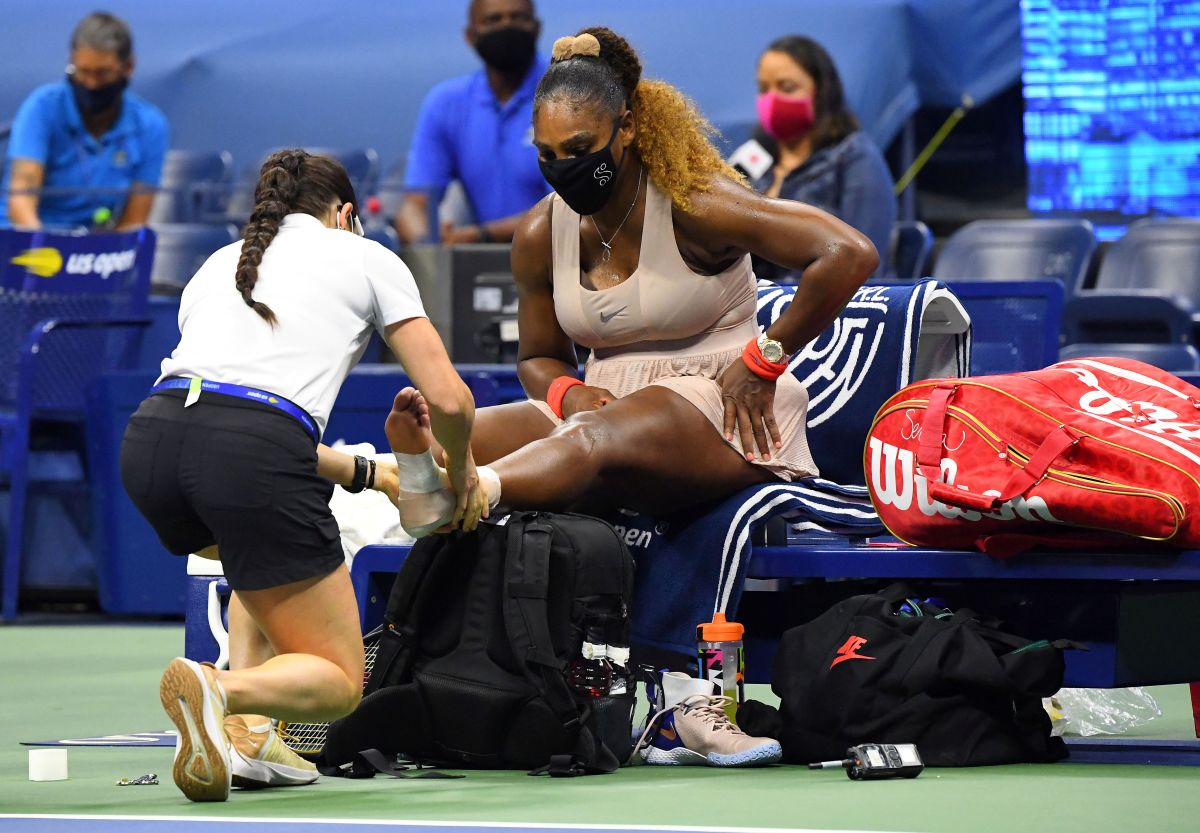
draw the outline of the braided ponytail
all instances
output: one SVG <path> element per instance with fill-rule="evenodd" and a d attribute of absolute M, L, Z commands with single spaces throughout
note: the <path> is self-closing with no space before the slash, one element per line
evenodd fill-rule
<path fill-rule="evenodd" d="M 258 269 L 265 252 L 277 233 L 284 217 L 290 210 L 299 189 L 301 169 L 308 155 L 304 150 L 293 149 L 275 152 L 263 163 L 255 192 L 255 204 L 244 232 L 241 253 L 235 273 L 235 284 L 245 303 L 273 327 L 276 322 L 276 315 L 266 304 L 253 300 L 252 293 L 258 279 Z"/>

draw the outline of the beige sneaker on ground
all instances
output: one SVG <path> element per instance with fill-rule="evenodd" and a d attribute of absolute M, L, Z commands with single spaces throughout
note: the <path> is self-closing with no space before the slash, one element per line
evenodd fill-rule
<path fill-rule="evenodd" d="M 319 778 L 319 772 L 313 763 L 302 758 L 286 745 L 270 719 L 262 716 L 231 715 L 225 718 L 224 726 L 233 750 L 231 758 L 232 785 L 244 789 L 258 789 L 277 786 L 295 786 L 313 783 Z"/>
<path fill-rule="evenodd" d="M 670 672 L 661 676 L 655 697 L 656 712 L 648 722 L 647 728 L 637 746 L 644 761 L 654 765 L 703 765 L 723 767 L 759 766 L 777 763 L 782 759 L 781 745 L 774 739 L 749 736 L 728 719 L 725 709 L 731 698 L 716 695 L 715 685 L 711 680 L 692 678 L 680 672 Z"/>
<path fill-rule="evenodd" d="M 187 798 L 193 801 L 227 801 L 231 784 L 230 749 L 223 725 L 226 709 L 226 699 L 218 684 L 199 663 L 183 658 L 176 658 L 165 669 L 160 682 L 160 699 L 167 714 L 179 731 L 172 773 L 174 781 Z"/>

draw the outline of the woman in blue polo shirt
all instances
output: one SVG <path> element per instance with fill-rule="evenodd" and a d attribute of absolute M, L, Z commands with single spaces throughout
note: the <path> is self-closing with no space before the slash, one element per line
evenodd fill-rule
<path fill-rule="evenodd" d="M 167 120 L 157 108 L 126 89 L 133 71 L 132 38 L 126 23 L 112 15 L 98 11 L 80 21 L 70 40 L 70 63 L 66 80 L 38 87 L 21 105 L 14 120 L 1 191 L 7 196 L 0 206 L 0 227 L 36 228 L 114 227 L 122 229 L 143 225 L 149 216 L 168 144 Z"/>
<path fill-rule="evenodd" d="M 230 633 L 247 665 L 223 672 L 179 657 L 167 667 L 160 684 L 161 703 L 180 731 L 173 777 L 186 796 L 195 801 L 225 801 L 231 785 L 260 786 L 310 783 L 317 770 L 288 751 L 267 718 L 301 721 L 330 720 L 350 712 L 361 696 L 364 659 L 357 609 L 329 501 L 335 481 L 353 491 L 384 488 L 399 506 L 401 523 L 414 536 L 447 522 L 470 530 L 487 508 L 468 446 L 474 411 L 471 393 L 453 368 L 438 334 L 426 317 L 411 273 L 393 252 L 361 236 L 351 181 L 337 161 L 295 149 L 274 153 L 263 165 L 243 241 L 216 251 L 186 286 L 180 302 L 180 343 L 163 363 L 161 379 L 130 420 L 121 453 L 122 479 L 129 496 L 171 552 L 219 557 L 234 596 L 230 604 Z M 404 494 L 440 491 L 441 483 L 414 482 L 401 454 L 398 473 L 318 444 L 342 381 L 361 355 L 373 330 L 381 333 L 421 392 L 401 391 L 394 406 L 422 421 L 448 449 L 449 488 L 428 500 L 400 499 Z"/>

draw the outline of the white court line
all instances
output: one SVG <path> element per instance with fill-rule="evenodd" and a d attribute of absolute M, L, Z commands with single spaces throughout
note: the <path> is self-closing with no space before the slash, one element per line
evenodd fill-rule
<path fill-rule="evenodd" d="M 51 814 L 0 814 L 0 819 L 78 820 L 83 821 L 155 821 L 211 823 L 342 825 L 409 827 L 477 828 L 493 830 L 523 830 L 532 829 L 606 831 L 661 831 L 665 833 L 900 833 L 895 831 L 844 829 L 827 829 L 768 827 L 724 827 L 677 825 L 632 824 L 628 825 L 537 822 L 509 822 L 425 820 L 307 818 L 153 815 Z"/>

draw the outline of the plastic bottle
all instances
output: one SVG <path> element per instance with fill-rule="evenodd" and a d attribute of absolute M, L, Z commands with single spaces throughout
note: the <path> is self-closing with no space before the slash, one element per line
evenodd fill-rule
<path fill-rule="evenodd" d="M 700 677 L 716 681 L 720 693 L 730 699 L 724 709 L 732 722 L 736 722 L 737 707 L 744 700 L 744 654 L 743 645 L 744 627 L 739 623 L 727 621 L 724 613 L 715 613 L 712 622 L 697 625 L 697 643 Z"/>
<path fill-rule="evenodd" d="M 581 647 L 581 654 L 570 664 L 568 684 L 579 694 L 588 697 L 598 697 L 607 695 L 612 685 L 613 677 L 613 669 L 607 658 L 607 647 L 604 642 L 603 630 L 589 625 L 585 631 L 585 637 Z"/>

